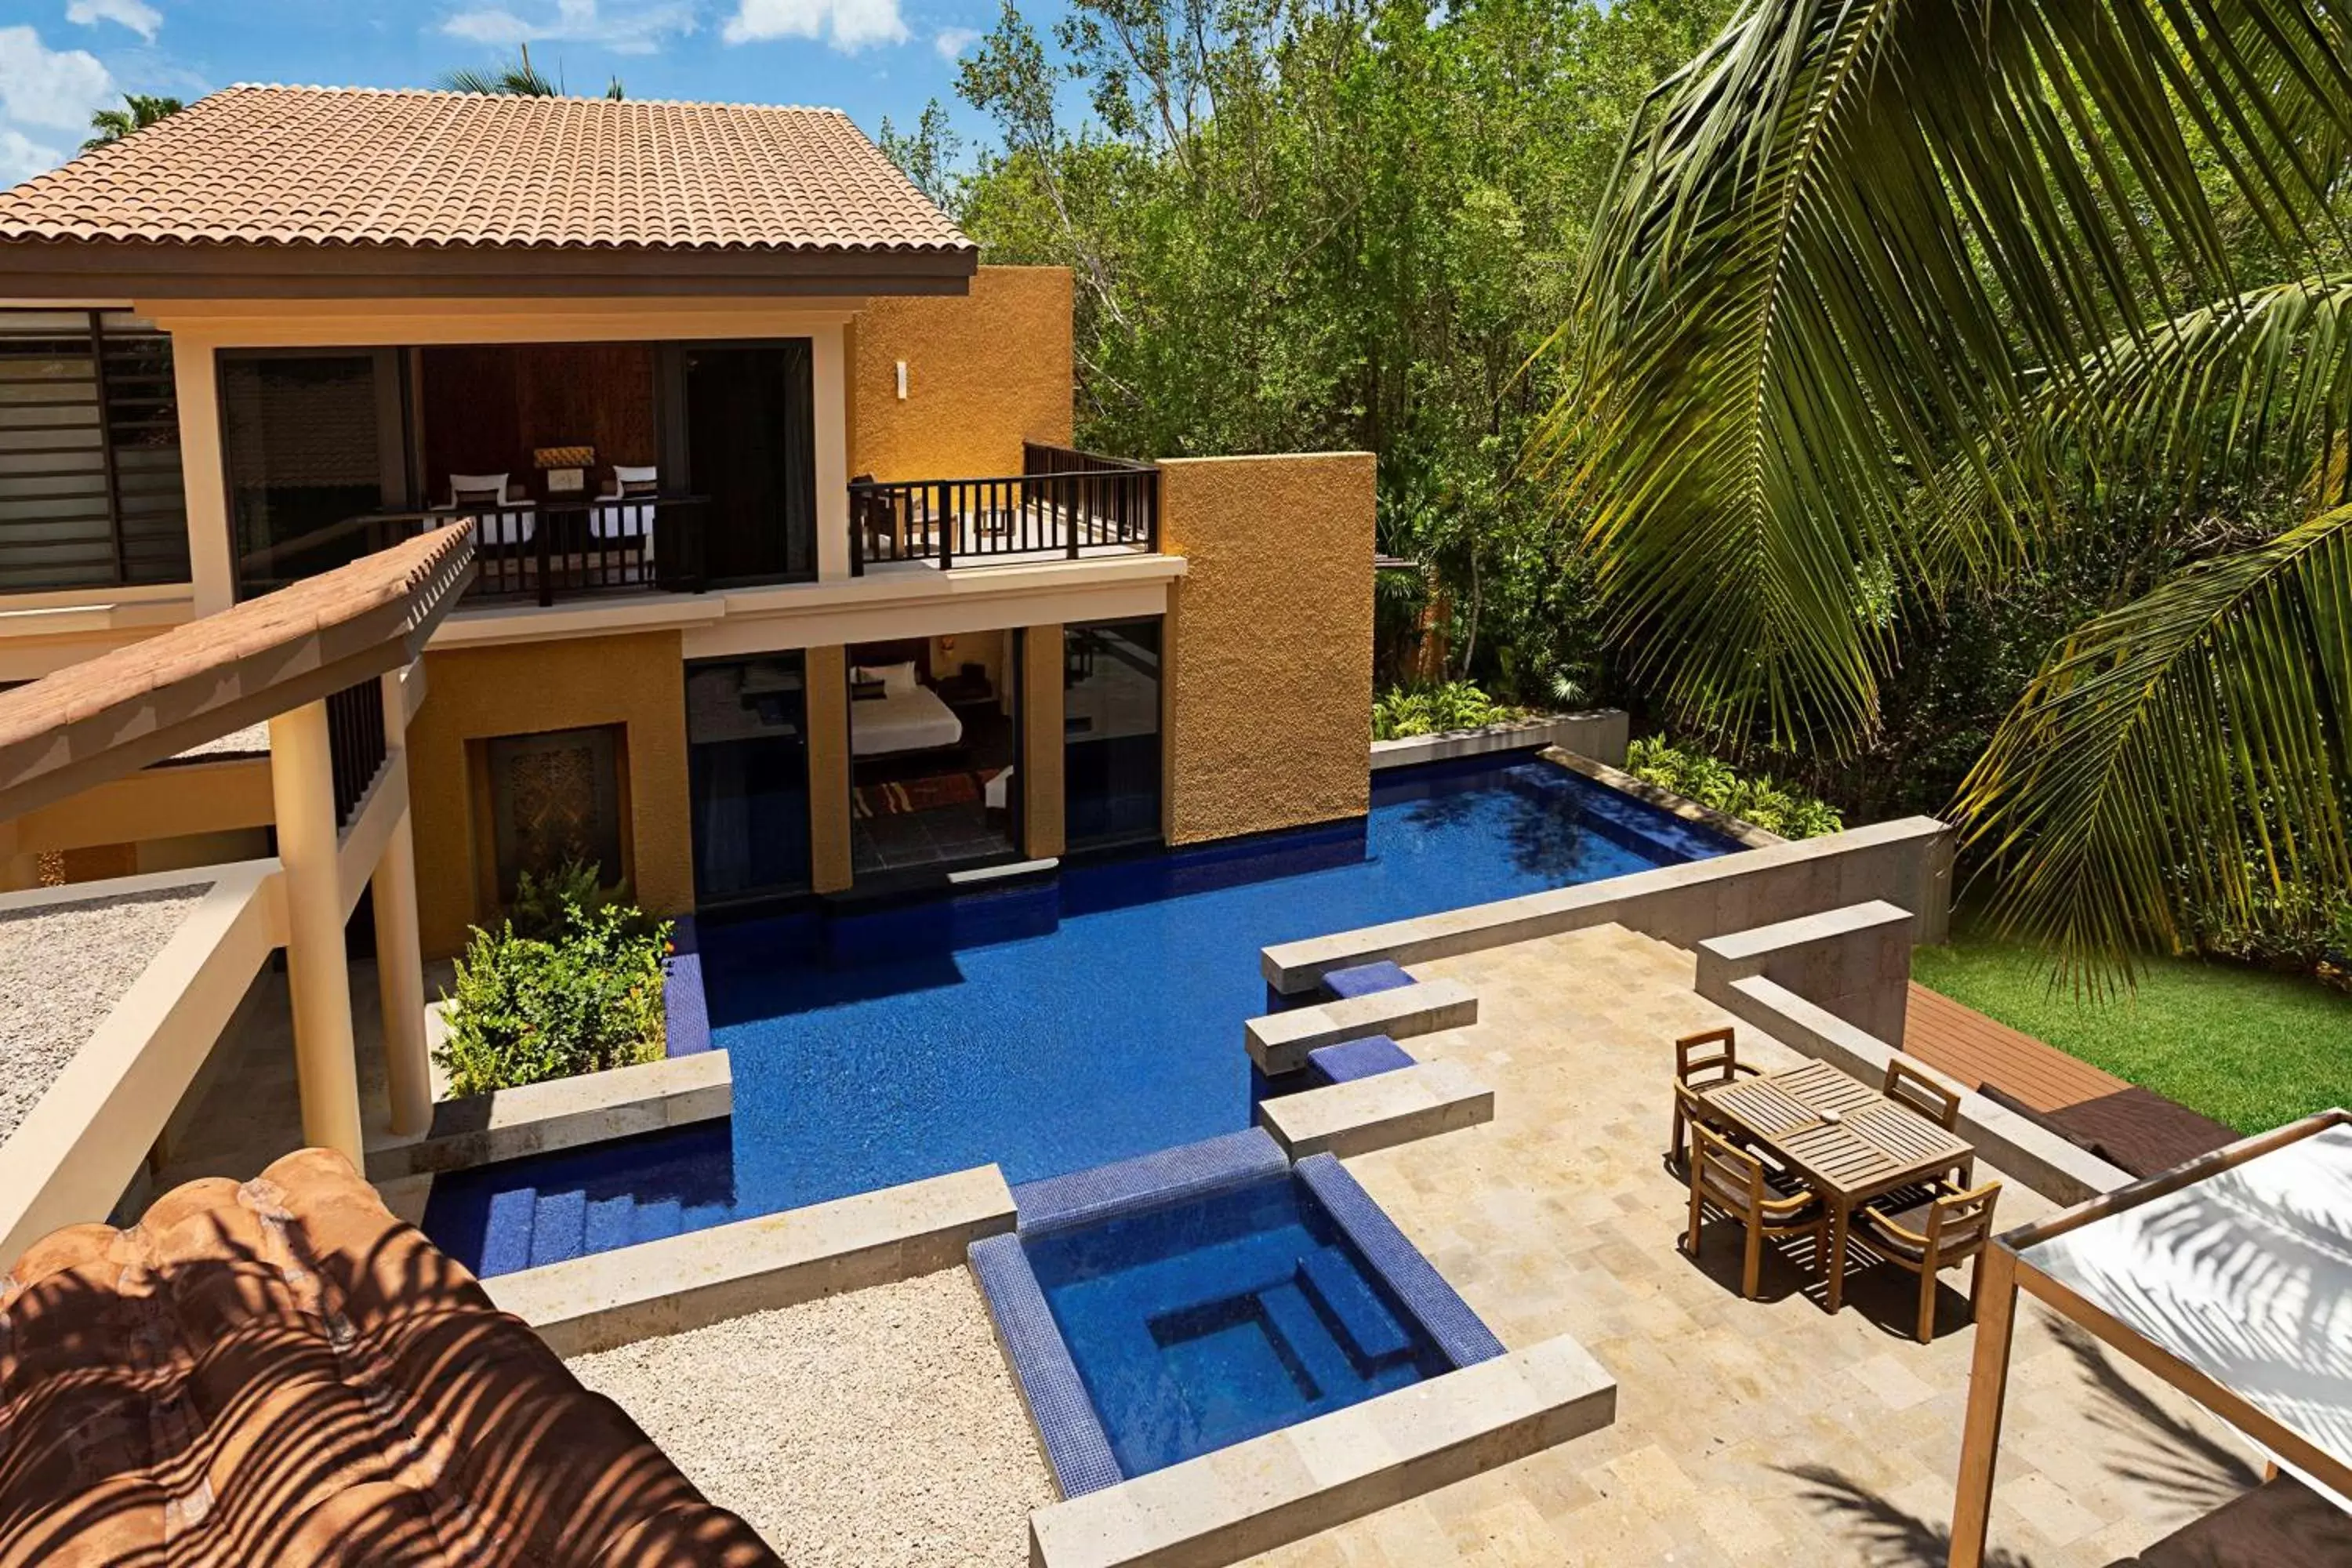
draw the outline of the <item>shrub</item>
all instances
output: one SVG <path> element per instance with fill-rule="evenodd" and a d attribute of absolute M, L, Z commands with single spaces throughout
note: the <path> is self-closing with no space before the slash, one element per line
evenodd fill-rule
<path fill-rule="evenodd" d="M 1823 801 L 1760 773 L 1744 778 L 1721 760 L 1696 750 L 1675 747 L 1659 736 L 1632 742 L 1626 770 L 1635 777 L 1786 838 L 1806 838 L 1841 831 L 1843 824 L 1837 811 Z"/>
<path fill-rule="evenodd" d="M 625 878 L 609 889 L 601 884 L 601 863 L 573 858 L 542 878 L 526 870 L 520 875 L 516 896 L 506 912 L 518 935 L 537 940 L 552 940 L 565 926 L 567 910 L 573 909 L 591 913 L 619 907 L 629 914 L 631 934 L 650 934 L 655 923 L 632 905 L 629 884 Z"/>
<path fill-rule="evenodd" d="M 1464 680 L 1433 685 L 1394 689 L 1375 698 L 1372 711 L 1372 739 L 1378 741 L 1447 732 L 1512 721 L 1528 717 L 1528 710 L 1497 702 L 1477 686 Z"/>
<path fill-rule="evenodd" d="M 663 959 L 668 949 L 669 922 L 653 922 L 633 906 L 606 902 L 592 909 L 575 900 L 562 903 L 552 930 L 541 936 L 522 935 L 509 919 L 494 933 L 478 928 L 457 966 L 446 1038 L 435 1053 L 457 1095 L 469 1095 L 658 1059 L 666 1047 Z"/>

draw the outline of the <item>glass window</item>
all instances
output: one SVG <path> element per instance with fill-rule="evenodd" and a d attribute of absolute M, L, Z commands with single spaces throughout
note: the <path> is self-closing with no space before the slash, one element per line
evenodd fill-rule
<path fill-rule="evenodd" d="M 354 561 L 395 541 L 381 514 L 402 505 L 405 491 L 405 419 L 399 350 L 381 349 L 272 354 L 222 354 L 219 364 L 220 393 L 240 596 L 249 597 Z"/>
<path fill-rule="evenodd" d="M 1160 730 L 1162 625 L 1155 618 L 1066 626 L 1064 636 L 1066 838 L 1076 848 L 1158 840 L 1161 834 L 1162 763 Z"/>
<path fill-rule="evenodd" d="M 123 311 L 0 310 L 0 591 L 188 581 L 189 563 L 173 372 L 169 338 Z"/>
<path fill-rule="evenodd" d="M 704 661 L 688 665 L 686 678 L 693 843 L 698 902 L 712 904 L 805 891 L 810 884 L 810 823 L 803 655 L 789 650 L 747 659 Z"/>

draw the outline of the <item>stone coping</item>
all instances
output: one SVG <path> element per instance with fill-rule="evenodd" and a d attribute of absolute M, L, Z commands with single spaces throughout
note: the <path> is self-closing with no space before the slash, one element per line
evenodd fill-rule
<path fill-rule="evenodd" d="M 1578 748 L 1562 743 L 1544 752 L 1544 759 L 1686 821 L 1711 828 L 1748 848 L 1764 847 L 1791 841 L 1716 808 L 1709 807 L 1631 774 Z"/>
<path fill-rule="evenodd" d="M 2134 1177 L 2062 1136 L 1974 1091 L 1961 1092 L 1958 1131 L 1974 1146 L 1980 1158 L 2055 1204 L 2073 1205 L 2129 1184 Z M 1739 976 L 1702 969 L 1699 994 L 1801 1054 L 1827 1061 L 1864 1082 L 1879 1083 L 1896 1048 L 1760 973 Z"/>
<path fill-rule="evenodd" d="M 1263 1130 L 1250 1129 L 1020 1185 L 1012 1188 L 1022 1236 L 1038 1236 L 1066 1230 L 1143 1208 L 1211 1194 L 1286 1171 L 1288 1163 L 1281 1148 Z"/>
<path fill-rule="evenodd" d="M 1738 976 L 1757 973 L 1774 958 L 1838 942 L 1849 937 L 1899 929 L 1907 934 L 1914 920 L 1909 912 L 1883 900 L 1871 900 L 1728 933 L 1702 942 L 1696 950 L 1702 966 L 1713 961 Z"/>
<path fill-rule="evenodd" d="M 1298 1162 L 1294 1172 L 1365 1260 L 1457 1370 L 1506 1353 L 1503 1344 L 1334 1155 L 1318 1153 Z"/>
<path fill-rule="evenodd" d="M 1494 1090 L 1460 1061 L 1423 1062 L 1354 1080 L 1265 1100 L 1256 1108 L 1257 1120 L 1296 1161 L 1324 1154 L 1352 1156 L 1494 1120 Z"/>
<path fill-rule="evenodd" d="M 1106 1431 L 1056 1324 L 1017 1235 L 1000 1235 L 975 1241 L 967 1251 L 968 1262 L 988 1308 L 998 1344 L 1018 1384 L 1031 1423 L 1061 1495 L 1066 1500 L 1118 1484 L 1122 1478 Z"/>
<path fill-rule="evenodd" d="M 1410 965 L 1613 922 L 1680 946 L 1769 921 L 1788 919 L 1872 898 L 1885 898 L 1918 917 L 1921 940 L 1937 940 L 1946 922 L 1949 830 L 1931 817 L 1911 817 L 1649 870 L 1262 949 L 1260 968 L 1268 983 L 1285 994 L 1310 991 L 1328 971 L 1385 959 Z"/>
<path fill-rule="evenodd" d="M 1457 981 L 1441 979 L 1415 983 L 1359 996 L 1299 1007 L 1247 1020 L 1244 1025 L 1244 1045 L 1260 1069 L 1271 1078 L 1303 1070 L 1312 1049 L 1380 1033 L 1399 1039 L 1475 1024 L 1478 1014 L 1475 994 Z"/>
<path fill-rule="evenodd" d="M 714 1050 L 437 1102 L 430 1128 L 421 1135 L 373 1134 L 368 1141 L 365 1173 L 372 1183 L 455 1170 L 726 1117 L 731 1114 L 731 1064 L 725 1049 Z"/>
<path fill-rule="evenodd" d="M 1591 756 L 1622 760 L 1626 754 L 1630 733 L 1628 715 L 1621 709 L 1603 709 L 1558 714 L 1435 734 L 1371 742 L 1369 765 L 1373 773 L 1411 765 L 1511 751 L 1559 747 Z"/>
<path fill-rule="evenodd" d="M 1015 1213 L 1011 1193 L 996 1165 L 991 1164 L 820 1204 L 743 1220 L 496 1277 L 482 1282 L 496 1305 L 530 1323 L 558 1355 L 566 1357 L 706 1325 L 745 1314 L 938 1271 L 965 1260 L 972 1241 L 1013 1229 Z"/>
<path fill-rule="evenodd" d="M 1031 1563 L 1038 1568 L 1202 1568 L 1240 1561 L 1605 1426 L 1615 1419 L 1616 1382 L 1572 1337 L 1560 1336 L 1045 1509 L 1031 1515 Z"/>

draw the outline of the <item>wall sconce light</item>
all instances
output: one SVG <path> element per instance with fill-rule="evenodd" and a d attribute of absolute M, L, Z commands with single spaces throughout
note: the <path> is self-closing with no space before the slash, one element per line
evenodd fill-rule
<path fill-rule="evenodd" d="M 896 396 L 899 400 L 906 400 L 908 395 L 908 362 L 900 360 L 895 363 Z"/>

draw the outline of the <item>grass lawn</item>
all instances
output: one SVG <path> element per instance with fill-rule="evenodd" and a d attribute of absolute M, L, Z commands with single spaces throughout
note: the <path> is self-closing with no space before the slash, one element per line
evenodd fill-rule
<path fill-rule="evenodd" d="M 2102 1003 L 2051 988 L 2049 961 L 2032 949 L 1960 935 L 1950 948 L 1917 948 L 1912 967 L 1916 980 L 2015 1028 L 2244 1132 L 2258 1132 L 2329 1106 L 2352 1105 L 2352 999 L 2308 980 L 2186 960 L 2153 962 L 2143 973 L 2135 994 Z"/>

